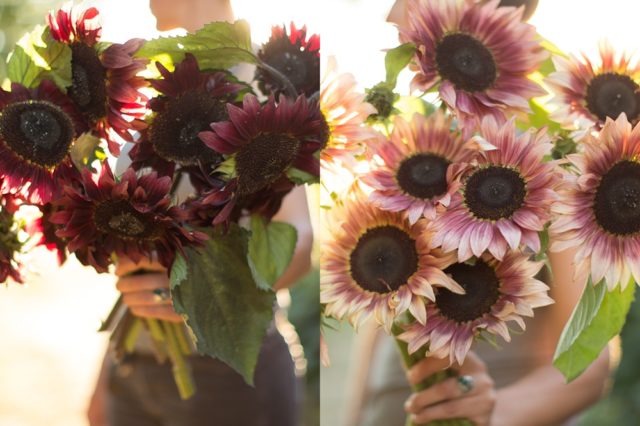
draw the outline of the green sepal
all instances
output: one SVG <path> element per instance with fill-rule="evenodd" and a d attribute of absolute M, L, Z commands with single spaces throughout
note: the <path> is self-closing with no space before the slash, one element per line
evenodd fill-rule
<path fill-rule="evenodd" d="M 553 364 L 565 377 L 568 382 L 572 381 L 588 368 L 591 363 L 596 360 L 609 341 L 621 331 L 634 296 L 636 284 L 631 280 L 623 291 L 620 286 L 609 292 L 606 285 L 603 281 L 594 286 L 589 278 L 580 300 L 562 333 L 554 357 Z"/>
<path fill-rule="evenodd" d="M 270 290 L 275 283 L 282 275 L 290 263 L 294 253 L 297 241 L 297 229 L 290 224 L 281 222 L 268 222 L 264 217 L 254 214 L 251 218 L 251 235 L 248 248 L 249 264 L 254 280 L 259 287 L 265 290 Z"/>
<path fill-rule="evenodd" d="M 386 82 L 392 90 L 396 87 L 398 76 L 403 69 L 410 63 L 416 52 L 417 49 L 414 43 L 405 43 L 392 49 L 387 52 L 385 58 Z"/>
<path fill-rule="evenodd" d="M 248 248 L 249 232 L 232 223 L 226 231 L 221 227 L 198 229 L 208 234 L 209 238 L 203 247 L 197 248 L 185 247 L 186 257 L 178 254 L 172 268 L 170 277 L 174 308 L 178 313 L 183 315 L 195 338 L 198 351 L 221 360 L 242 375 L 247 384 L 253 385 L 255 368 L 262 343 L 272 320 L 273 313 L 274 293 L 261 290 L 257 287 L 248 264 Z"/>

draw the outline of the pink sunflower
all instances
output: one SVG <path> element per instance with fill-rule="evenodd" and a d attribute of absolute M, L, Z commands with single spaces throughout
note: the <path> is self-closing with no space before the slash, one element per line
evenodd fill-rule
<path fill-rule="evenodd" d="M 565 127 L 588 131 L 594 128 L 600 131 L 607 118 L 616 119 L 623 112 L 632 124 L 638 123 L 640 115 L 640 62 L 631 60 L 631 55 L 622 54 L 616 59 L 616 53 L 609 42 L 602 42 L 599 47 L 599 61 L 593 61 L 583 54 L 581 58 L 571 55 L 568 60 L 557 55 L 553 58 L 557 71 L 547 78 L 546 83 L 552 88 L 555 95 L 553 102 L 560 106 L 553 113 L 552 117 L 565 125 Z"/>
<path fill-rule="evenodd" d="M 462 292 L 461 287 L 453 282 L 442 270 L 455 261 L 455 256 L 432 248 L 426 220 L 420 220 L 412 226 L 402 214 L 380 210 L 368 203 L 363 194 L 357 194 L 342 206 L 335 207 L 331 213 L 329 227 L 329 240 L 324 242 L 321 257 L 321 303 L 326 304 L 325 314 L 339 319 L 346 317 L 356 326 L 372 316 L 388 330 L 396 316 L 408 310 L 421 324 L 427 321 L 424 299 L 435 300 L 434 287 L 441 286 L 455 292 Z"/>
<path fill-rule="evenodd" d="M 91 125 L 92 130 L 107 141 L 111 154 L 119 155 L 120 148 L 118 137 L 128 141 L 134 141 L 130 130 L 141 130 L 146 126 L 142 119 L 146 112 L 146 96 L 139 91 L 146 86 L 145 80 L 137 74 L 146 68 L 147 60 L 132 57 L 145 42 L 141 39 L 133 39 L 123 44 L 112 44 L 105 48 L 99 44 L 101 33 L 98 10 L 94 8 L 79 10 L 72 8 L 70 3 L 66 3 L 61 9 L 48 15 L 47 19 L 53 39 L 69 45 L 72 52 L 72 85 L 67 88 L 68 95 L 78 106 Z"/>
<path fill-rule="evenodd" d="M 363 151 L 362 142 L 375 136 L 376 132 L 371 128 L 363 124 L 369 115 L 376 113 L 376 109 L 370 104 L 364 101 L 365 95 L 356 91 L 356 82 L 352 74 L 338 74 L 335 57 L 330 56 L 321 85 L 320 103 L 321 108 L 330 130 L 330 136 L 326 148 L 322 151 L 321 160 L 326 163 L 334 163 L 349 156 L 357 155 Z"/>
<path fill-rule="evenodd" d="M 623 112 L 615 122 L 608 118 L 598 138 L 585 141 L 583 153 L 568 155 L 569 160 L 575 168 L 576 176 L 569 176 L 570 183 L 552 209 L 560 217 L 549 227 L 554 240 L 550 249 L 560 251 L 570 247 L 579 247 L 575 259 L 577 276 L 585 276 L 590 273 L 594 285 L 604 279 L 609 289 L 613 289 L 617 286 L 626 287 L 631 277 L 640 284 L 640 204 L 640 123 L 633 128 Z"/>
<path fill-rule="evenodd" d="M 521 21 L 523 10 L 507 7 L 498 7 L 498 0 L 481 3 L 471 0 L 409 0 L 408 7 L 409 26 L 400 28 L 402 41 L 414 43 L 417 47 L 415 60 L 418 71 L 412 82 L 412 89 L 428 90 L 437 85 L 440 97 L 458 116 L 465 128 L 473 127 L 478 119 L 489 115 L 503 121 L 511 112 L 529 111 L 529 98 L 546 94 L 544 90 L 528 78 L 548 55 L 541 46 L 534 27 Z"/>
<path fill-rule="evenodd" d="M 306 25 L 298 29 L 292 21 L 289 34 L 285 25 L 272 27 L 272 33 L 268 42 L 264 44 L 258 52 L 258 57 L 267 64 L 283 74 L 291 83 L 295 89 L 297 94 L 310 97 L 320 90 L 320 35 L 314 34 L 307 38 L 307 32 Z M 279 79 L 274 78 L 272 74 L 259 67 L 256 71 L 255 78 L 258 82 L 259 89 L 266 95 L 272 94 L 277 97 L 287 89 Z"/>
<path fill-rule="evenodd" d="M 61 192 L 59 181 L 77 172 L 71 160 L 69 152 L 77 136 L 87 129 L 87 125 L 71 100 L 62 93 L 53 82 L 45 80 L 36 88 L 28 89 L 21 85 L 13 83 L 11 93 L 0 89 L 0 177 L 2 181 L 0 189 L 3 194 L 16 194 L 32 203 L 44 205 Z"/>
<path fill-rule="evenodd" d="M 186 229 L 183 224 L 185 217 L 184 212 L 177 207 L 171 207 L 171 177 L 158 177 L 155 172 L 137 178 L 134 169 L 128 169 L 118 182 L 105 161 L 99 176 L 96 180 L 88 169 L 83 170 L 81 186 L 70 185 L 65 187 L 65 193 L 54 205 L 55 211 L 50 218 L 50 222 L 60 226 L 55 235 L 69 242 L 66 247 L 84 264 L 92 266 L 99 272 L 107 272 L 108 267 L 112 262 L 112 255 L 125 256 L 137 262 L 143 257 L 152 257 L 156 254 L 160 263 L 169 269 L 175 257 L 176 252 L 183 252 L 183 246 L 200 244 L 206 239 L 206 235 Z"/>
<path fill-rule="evenodd" d="M 263 106 L 254 95 L 245 95 L 241 108 L 228 103 L 229 122 L 211 123 L 211 131 L 201 132 L 200 137 L 206 146 L 228 157 L 221 167 L 228 166 L 231 170 L 227 172 L 230 179 L 227 185 L 211 196 L 218 202 L 230 200 L 215 222 L 227 221 L 227 215 L 234 209 L 236 204 L 260 191 L 267 190 L 273 185 L 285 184 L 294 168 L 309 174 L 310 178 L 319 179 L 319 152 L 326 144 L 328 136 L 328 126 L 321 112 L 317 101 L 311 101 L 300 95 L 295 101 L 281 95 L 277 103 L 272 95 Z"/>
<path fill-rule="evenodd" d="M 398 116 L 395 120 L 394 127 L 389 140 L 376 141 L 372 146 L 372 153 L 379 161 L 372 161 L 372 170 L 360 177 L 363 182 L 374 189 L 370 196 L 369 200 L 382 209 L 397 212 L 406 212 L 410 223 L 414 223 L 422 216 L 431 219 L 435 218 L 437 205 L 448 207 L 452 196 L 460 187 L 458 176 L 460 172 L 479 152 L 478 145 L 474 140 L 464 142 L 459 132 L 451 130 L 452 119 L 447 117 L 441 112 L 437 112 L 427 118 L 416 113 L 410 123 Z"/>
<path fill-rule="evenodd" d="M 456 263 L 446 268 L 444 272 L 449 275 L 465 290 L 465 294 L 456 294 L 442 288 L 437 289 L 435 302 L 429 302 L 426 307 L 428 320 L 425 325 L 418 322 L 411 323 L 398 338 L 408 343 L 409 353 L 414 353 L 423 347 L 427 346 L 427 356 L 449 359 L 451 363 L 455 362 L 462 364 L 475 339 L 483 332 L 501 336 L 506 342 L 511 341 L 507 322 L 514 321 L 524 330 L 525 324 L 522 317 L 535 315 L 532 309 L 552 304 L 553 300 L 548 295 L 548 286 L 534 277 L 542 267 L 544 262 L 531 262 L 528 256 L 518 252 L 509 252 L 501 262 L 486 253 L 472 264 L 466 263 Z"/>
<path fill-rule="evenodd" d="M 231 81 L 227 72 L 204 72 L 200 70 L 197 60 L 192 54 L 186 54 L 184 60 L 176 65 L 173 72 L 166 69 L 160 62 L 155 65 L 163 78 L 150 80 L 150 85 L 158 91 L 159 95 L 151 99 L 148 105 L 153 113 L 149 118 L 149 126 L 142 141 L 136 144 L 130 152 L 134 168 L 150 166 L 163 174 L 170 174 L 177 164 L 181 166 L 218 165 L 222 159 L 222 155 L 203 144 L 198 135 L 201 131 L 209 130 L 211 123 L 228 121 L 227 103 L 235 101 L 244 86 Z"/>
<path fill-rule="evenodd" d="M 460 192 L 453 196 L 449 208 L 433 222 L 436 232 L 432 242 L 446 251 L 458 250 L 459 261 L 464 261 L 473 256 L 480 257 L 487 248 L 495 258 L 502 260 L 508 248 L 517 249 L 522 242 L 537 253 L 541 248 L 539 233 L 551 218 L 550 205 L 558 196 L 556 191 L 561 182 L 561 173 L 554 162 L 545 162 L 544 156 L 553 148 L 545 129 L 517 134 L 514 119 L 500 126 L 490 119 L 485 119 L 482 124 L 481 131 L 482 137 L 498 149 L 482 152 L 473 165 L 464 174 Z"/>

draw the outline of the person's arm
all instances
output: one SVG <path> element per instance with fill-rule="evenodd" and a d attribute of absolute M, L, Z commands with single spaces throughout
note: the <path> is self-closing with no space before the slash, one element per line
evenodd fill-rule
<path fill-rule="evenodd" d="M 492 424 L 496 426 L 535 426 L 560 424 L 583 410 L 595 402 L 602 396 L 609 373 L 609 355 L 607 347 L 595 362 L 579 377 L 567 385 L 563 376 L 551 363 L 553 354 L 562 331 L 579 299 L 585 281 L 582 277 L 576 280 L 574 276 L 573 259 L 575 253 L 571 250 L 561 253 L 551 253 L 550 258 L 553 274 L 553 283 L 551 295 L 555 301 L 547 321 L 540 329 L 544 331 L 545 335 L 537 337 L 537 344 L 547 355 L 544 365 L 514 384 L 499 390 Z"/>

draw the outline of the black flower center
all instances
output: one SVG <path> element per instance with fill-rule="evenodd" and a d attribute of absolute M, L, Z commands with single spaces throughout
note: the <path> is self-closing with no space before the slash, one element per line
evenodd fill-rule
<path fill-rule="evenodd" d="M 497 68 L 493 56 L 487 47 L 470 35 L 459 33 L 454 33 L 445 36 L 436 47 L 436 62 L 440 75 L 445 79 L 450 81 L 459 89 L 469 92 L 483 91 L 489 88 L 495 81 L 497 77 Z"/>
<path fill-rule="evenodd" d="M 300 145 L 300 140 L 287 134 L 269 133 L 261 133 L 239 151 L 236 157 L 236 169 L 238 176 L 238 185 L 237 194 L 245 195 L 257 192 L 280 178 L 296 158 Z"/>
<path fill-rule="evenodd" d="M 586 102 L 588 109 L 601 120 L 605 121 L 607 117 L 615 119 L 624 112 L 630 121 L 636 120 L 640 114 L 640 93 L 639 86 L 629 76 L 615 73 L 605 73 L 597 76 L 592 79 L 587 89 Z"/>
<path fill-rule="evenodd" d="M 4 108 L 0 114 L 0 135 L 10 150 L 20 157 L 43 167 L 53 167 L 59 164 L 68 153 L 74 137 L 74 129 L 72 121 L 60 108 L 49 102 L 31 100 L 13 103 Z"/>
<path fill-rule="evenodd" d="M 421 153 L 408 158 L 402 161 L 398 169 L 396 176 L 399 185 L 403 191 L 416 198 L 427 199 L 442 195 L 446 192 L 447 186 L 446 173 L 450 162 L 446 159 L 437 155 L 428 153 Z"/>
<path fill-rule="evenodd" d="M 498 220 L 509 217 L 523 205 L 526 194 L 526 187 L 525 182 L 518 172 L 510 168 L 498 166 L 489 166 L 478 170 L 471 175 L 465 183 L 464 196 L 465 204 L 475 217 L 488 220 Z"/>
<path fill-rule="evenodd" d="M 136 210 L 128 201 L 121 200 L 119 201 L 106 201 L 101 203 L 96 206 L 94 216 L 96 227 L 102 232 L 108 234 L 115 234 L 118 238 L 133 240 L 154 240 L 156 235 L 156 230 L 151 219 L 147 215 Z"/>
<path fill-rule="evenodd" d="M 408 280 L 418 269 L 418 257 L 415 240 L 404 231 L 394 226 L 381 226 L 368 230 L 359 240 L 350 257 L 351 274 L 356 283 L 365 290 L 382 294 L 397 290 L 402 285 L 406 284 Z"/>
<path fill-rule="evenodd" d="M 444 272 L 449 275 L 465 290 L 465 294 L 456 294 L 444 288 L 439 288 L 436 297 L 436 304 L 443 316 L 459 323 L 463 323 L 477 319 L 490 312 L 492 308 L 499 298 L 499 292 L 500 282 L 493 268 L 479 259 L 474 265 L 457 263 L 446 268 Z"/>
<path fill-rule="evenodd" d="M 597 189 L 594 204 L 594 212 L 597 223 L 607 232 L 617 235 L 628 235 L 638 233 L 640 229 L 640 163 L 625 160 L 617 163 L 603 176 Z"/>
<path fill-rule="evenodd" d="M 75 43 L 71 45 L 72 53 L 72 84 L 68 89 L 68 94 L 73 101 L 80 107 L 83 113 L 93 121 L 101 119 L 107 115 L 107 104 L 106 71 L 101 62 L 96 51 L 92 48 L 82 43 Z"/>
<path fill-rule="evenodd" d="M 228 117 L 225 100 L 213 97 L 205 91 L 196 90 L 185 93 L 175 98 L 168 98 L 164 109 L 156 115 L 149 129 L 150 140 L 156 152 L 164 159 L 177 162 L 183 165 L 195 165 L 199 162 L 204 164 L 217 163 L 223 158 L 216 152 L 205 145 L 198 137 L 199 132 L 210 130 L 210 123 L 225 121 Z"/>

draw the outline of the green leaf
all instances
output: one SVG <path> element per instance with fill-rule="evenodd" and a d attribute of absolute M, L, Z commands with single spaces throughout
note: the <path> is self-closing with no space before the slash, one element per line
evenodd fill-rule
<path fill-rule="evenodd" d="M 554 357 L 553 364 L 565 377 L 569 383 L 580 375 L 599 355 L 603 349 L 613 337 L 619 334 L 625 322 L 627 313 L 633 300 L 636 285 L 632 280 L 623 291 L 618 287 L 610 293 L 603 281 L 594 286 L 589 278 L 579 304 L 576 307 L 560 338 Z"/>
<path fill-rule="evenodd" d="M 63 90 L 70 86 L 72 81 L 71 62 L 72 53 L 70 48 L 65 44 L 56 41 L 51 37 L 49 27 L 36 27 L 36 29 L 22 37 L 10 55 L 7 65 L 7 73 L 10 80 L 30 88 L 38 86 L 43 79 L 50 79 Z"/>
<path fill-rule="evenodd" d="M 552 120 L 548 111 L 532 98 L 529 102 L 532 113 L 528 115 L 529 121 L 528 125 L 532 127 L 537 128 L 547 127 L 549 133 L 553 134 L 561 130 L 560 124 Z"/>
<path fill-rule="evenodd" d="M 287 170 L 286 174 L 289 179 L 297 185 L 311 184 L 319 182 L 319 177 L 293 167 L 291 167 Z"/>
<path fill-rule="evenodd" d="M 86 132 L 77 138 L 71 148 L 70 153 L 73 162 L 78 169 L 81 169 L 85 167 L 91 168 L 93 171 L 92 164 L 97 160 L 103 160 L 106 156 L 104 150 L 100 145 L 101 140 L 90 132 Z"/>
<path fill-rule="evenodd" d="M 184 58 L 184 53 L 192 53 L 197 59 L 201 69 L 226 69 L 243 62 L 254 63 L 258 61 L 252 50 L 249 25 L 245 20 L 240 20 L 233 23 L 221 22 L 214 22 L 206 25 L 195 33 L 184 36 L 170 37 L 162 37 L 149 41 L 137 52 L 135 56 L 148 58 L 153 62 L 158 61 L 170 69 Z"/>
<path fill-rule="evenodd" d="M 249 263 L 254 279 L 259 287 L 266 290 L 270 290 L 275 282 L 277 281 L 287 268 L 293 256 L 297 240 L 297 233 L 296 228 L 289 224 L 280 222 L 272 222 L 268 223 L 264 217 L 255 214 L 251 219 L 251 236 L 249 242 Z"/>
<path fill-rule="evenodd" d="M 249 232 L 233 223 L 225 234 L 221 227 L 200 229 L 211 237 L 202 248 L 185 248 L 186 258 L 184 262 L 177 257 L 171 272 L 171 285 L 175 311 L 186 316 L 187 323 L 196 339 L 198 351 L 217 358 L 224 362 L 241 374 L 247 383 L 252 385 L 255 368 L 264 337 L 272 319 L 273 312 L 274 294 L 260 289 L 256 286 L 247 260 L 248 240 Z"/>
<path fill-rule="evenodd" d="M 385 57 L 386 81 L 390 86 L 391 89 L 395 88 L 397 82 L 397 78 L 399 74 L 409 63 L 413 57 L 416 51 L 416 46 L 412 43 L 406 43 L 388 51 Z"/>

